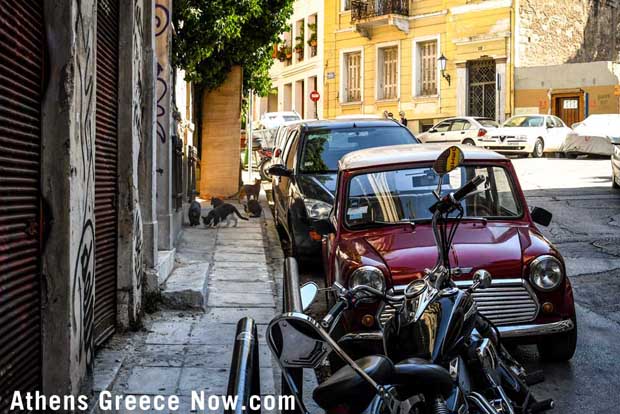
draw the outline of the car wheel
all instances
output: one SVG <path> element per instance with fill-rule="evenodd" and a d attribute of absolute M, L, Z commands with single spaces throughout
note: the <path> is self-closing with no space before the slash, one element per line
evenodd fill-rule
<path fill-rule="evenodd" d="M 550 336 L 537 344 L 540 357 L 543 361 L 558 362 L 562 362 L 570 360 L 575 353 L 577 341 L 577 323 L 575 318 L 573 317 L 574 329 L 569 332 Z"/>
<path fill-rule="evenodd" d="M 532 152 L 532 157 L 535 158 L 539 158 L 543 157 L 544 151 L 544 143 L 542 139 L 538 138 L 535 143 L 534 148 Z"/>
<path fill-rule="evenodd" d="M 612 175 L 612 188 L 616 189 L 620 189 L 620 185 L 616 182 L 615 175 Z"/>
<path fill-rule="evenodd" d="M 467 139 L 463 140 L 462 144 L 465 145 L 469 145 L 476 146 L 475 142 L 471 139 Z"/>

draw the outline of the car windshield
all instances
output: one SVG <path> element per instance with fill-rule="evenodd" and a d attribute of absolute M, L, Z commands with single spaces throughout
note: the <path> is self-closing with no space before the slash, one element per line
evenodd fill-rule
<path fill-rule="evenodd" d="M 437 187 L 439 178 L 431 167 L 418 168 L 393 170 L 360 174 L 354 177 L 349 181 L 345 222 L 351 228 L 411 221 L 429 220 L 433 217 L 429 209 L 437 200 L 433 192 Z M 462 201 L 465 218 L 503 219 L 520 217 L 522 213 L 520 202 L 515 193 L 507 170 L 497 166 L 461 166 L 443 177 L 442 195 L 455 191 L 476 175 L 483 175 L 486 179 L 476 192 Z"/>
<path fill-rule="evenodd" d="M 487 127 L 489 128 L 494 127 L 498 127 L 499 126 L 498 122 L 488 118 L 476 118 L 476 122 L 477 120 L 483 127 Z"/>
<path fill-rule="evenodd" d="M 294 121 L 300 120 L 300 117 L 296 115 L 284 115 L 283 118 L 285 122 Z"/>
<path fill-rule="evenodd" d="M 408 129 L 401 127 L 391 127 L 362 127 L 335 129 L 326 129 L 311 131 L 306 135 L 304 148 L 301 156 L 300 172 L 305 173 L 336 172 L 338 168 L 338 161 L 345 155 L 354 151 L 375 147 L 417 143 L 415 139 Z"/>
<path fill-rule="evenodd" d="M 503 127 L 540 127 L 544 125 L 544 117 L 540 116 L 516 116 L 509 119 L 504 123 Z"/>

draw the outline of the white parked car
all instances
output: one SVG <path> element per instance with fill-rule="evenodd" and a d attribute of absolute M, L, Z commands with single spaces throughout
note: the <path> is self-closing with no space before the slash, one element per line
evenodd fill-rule
<path fill-rule="evenodd" d="M 417 136 L 422 143 L 450 143 L 476 145 L 480 145 L 481 139 L 498 127 L 498 123 L 492 119 L 481 117 L 452 117 L 444 120 L 435 125 L 429 130 Z"/>
<path fill-rule="evenodd" d="M 296 112 L 292 111 L 286 112 L 268 112 L 261 115 L 260 122 L 265 129 L 270 129 L 278 127 L 286 122 L 295 121 L 299 121 L 303 118 Z"/>
<path fill-rule="evenodd" d="M 582 154 L 591 154 L 596 155 L 609 156 L 614 153 L 614 142 L 620 142 L 620 114 L 596 114 L 590 116 L 580 123 L 573 125 L 573 130 L 566 139 L 562 149 L 568 157 L 572 157 Z"/>
<path fill-rule="evenodd" d="M 499 152 L 530 154 L 536 158 L 543 156 L 544 152 L 551 152 L 560 151 L 567 136 L 572 130 L 558 117 L 550 115 L 517 115 L 512 117 L 505 121 L 501 127 L 481 139 L 483 147 Z"/>

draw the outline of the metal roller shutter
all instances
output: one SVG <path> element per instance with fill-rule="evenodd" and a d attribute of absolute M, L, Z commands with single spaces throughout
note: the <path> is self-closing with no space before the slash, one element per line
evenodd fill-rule
<path fill-rule="evenodd" d="M 42 1 L 32 0 L 10 0 L 2 2 L 0 9 L 0 413 L 8 413 L 10 401 L 14 390 L 25 392 L 40 389 L 41 377 L 41 356 L 40 277 L 41 231 L 40 196 L 41 106 L 43 82 L 44 35 Z"/>
<path fill-rule="evenodd" d="M 95 344 L 99 345 L 115 331 L 116 317 L 117 255 L 118 218 L 117 205 L 118 188 L 117 179 L 117 139 L 119 36 L 118 17 L 118 0 L 98 0 L 97 5 L 97 68 L 96 113 L 95 216 Z"/>

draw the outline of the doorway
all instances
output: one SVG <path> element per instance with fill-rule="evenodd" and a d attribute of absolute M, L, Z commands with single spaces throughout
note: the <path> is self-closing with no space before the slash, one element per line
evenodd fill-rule
<path fill-rule="evenodd" d="M 584 117 L 584 94 L 582 93 L 577 94 L 572 93 L 570 94 L 556 94 L 552 95 L 552 113 L 564 121 L 567 126 L 570 126 L 576 123 L 583 121 Z"/>
<path fill-rule="evenodd" d="M 474 116 L 487 117 L 492 119 L 496 119 L 496 62 L 492 59 L 480 59 L 467 62 L 468 78 L 468 116 Z"/>

